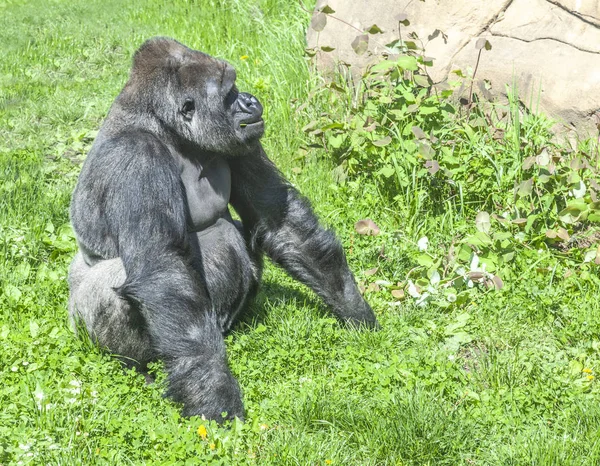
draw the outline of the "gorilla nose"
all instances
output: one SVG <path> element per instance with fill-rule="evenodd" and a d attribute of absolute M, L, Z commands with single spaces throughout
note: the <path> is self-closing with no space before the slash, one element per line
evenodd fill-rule
<path fill-rule="evenodd" d="M 239 111 L 250 115 L 250 119 L 258 121 L 262 115 L 263 110 L 262 106 L 258 100 L 252 95 L 248 93 L 239 93 L 238 98 Z"/>

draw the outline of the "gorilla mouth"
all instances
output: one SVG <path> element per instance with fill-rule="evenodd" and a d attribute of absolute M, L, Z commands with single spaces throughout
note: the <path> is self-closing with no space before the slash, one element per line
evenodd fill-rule
<path fill-rule="evenodd" d="M 238 121 L 241 128 L 260 123 L 262 122 L 263 107 L 255 97 L 247 93 L 242 92 L 237 95 L 234 109 L 237 114 Z"/>
<path fill-rule="evenodd" d="M 240 127 L 243 128 L 257 124 L 263 122 L 261 115 L 253 115 L 248 118 L 245 119 L 240 122 Z"/>

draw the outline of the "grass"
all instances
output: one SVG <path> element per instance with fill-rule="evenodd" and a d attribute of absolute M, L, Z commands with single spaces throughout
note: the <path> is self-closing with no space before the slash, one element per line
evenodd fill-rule
<path fill-rule="evenodd" d="M 0 4 L 0 223 L 0 464 L 62 464 L 519 465 L 594 465 L 600 463 L 600 387 L 595 377 L 600 370 L 600 289 L 597 266 L 584 262 L 581 249 L 558 253 L 528 238 L 513 249 L 514 259 L 502 269 L 505 288 L 496 292 L 473 289 L 456 306 L 418 305 L 410 298 L 398 301 L 390 297 L 389 286 L 421 270 L 417 240 L 427 234 L 433 258 L 446 253 L 454 239 L 473 233 L 474 213 L 455 199 L 437 216 L 428 210 L 427 198 L 412 184 L 400 201 L 391 202 L 383 188 L 367 176 L 336 185 L 331 174 L 333 160 L 321 150 L 304 149 L 308 140 L 300 130 L 314 117 L 332 110 L 327 95 L 309 73 L 303 53 L 305 28 L 310 19 L 296 3 L 281 0 L 84 2 L 7 1 Z M 348 331 L 331 318 L 313 294 L 273 267 L 268 267 L 252 321 L 242 323 L 227 339 L 231 367 L 243 390 L 248 422 L 224 429 L 197 419 L 181 419 L 178 407 L 162 397 L 164 374 L 156 364 L 157 384 L 146 385 L 143 376 L 123 371 L 118 362 L 69 330 L 66 314 L 68 264 L 76 248 L 68 217 L 69 200 L 82 160 L 108 107 L 126 80 L 132 53 L 144 39 L 163 34 L 230 61 L 238 69 L 239 87 L 257 95 L 265 106 L 267 126 L 264 147 L 295 185 L 311 199 L 324 222 L 337 230 L 359 282 L 370 287 L 367 295 L 383 327 L 379 333 Z M 473 175 L 490 168 L 477 162 L 486 155 L 501 162 L 489 178 L 504 181 L 498 170 L 524 158 L 520 126 L 524 127 L 526 142 L 547 141 L 542 118 L 527 117 L 506 128 L 507 151 L 474 135 L 463 148 Z M 360 236 L 353 229 L 355 221 L 371 216 L 383 230 L 380 236 Z M 464 200 L 479 203 L 473 180 L 465 177 Z M 458 138 L 464 129 L 449 125 L 447 132 Z"/>

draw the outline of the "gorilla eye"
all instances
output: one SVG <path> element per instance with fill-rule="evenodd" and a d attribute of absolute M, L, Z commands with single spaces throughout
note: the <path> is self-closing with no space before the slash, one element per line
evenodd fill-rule
<path fill-rule="evenodd" d="M 225 99 L 225 107 L 228 108 L 232 106 L 235 102 L 237 99 L 238 95 L 238 91 L 236 86 L 233 86 L 232 88 L 226 96 Z"/>
<path fill-rule="evenodd" d="M 195 111 L 195 103 L 193 99 L 188 98 L 184 103 L 181 109 L 181 112 L 185 118 L 190 119 L 191 119 Z"/>

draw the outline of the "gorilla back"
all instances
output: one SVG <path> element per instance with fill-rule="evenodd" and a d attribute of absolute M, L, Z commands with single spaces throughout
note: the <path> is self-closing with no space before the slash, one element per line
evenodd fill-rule
<path fill-rule="evenodd" d="M 154 38 L 143 44 L 134 57 L 130 78 L 108 113 L 83 167 L 72 199 L 71 218 L 80 248 L 71 265 L 69 311 L 72 320 L 81 322 L 92 338 L 131 365 L 144 369 L 147 363 L 159 357 L 164 360 L 168 376 L 168 395 L 183 405 L 183 415 L 202 415 L 214 420 L 244 416 L 240 390 L 227 365 L 223 335 L 247 308 L 259 285 L 263 253 L 317 293 L 340 320 L 357 325 L 378 326 L 372 310 L 359 293 L 341 247 L 333 233 L 321 227 L 308 202 L 285 179 L 266 156 L 259 141 L 263 133 L 262 106 L 254 96 L 237 91 L 235 70 L 227 63 L 166 38 Z M 233 221 L 228 207 L 233 206 L 242 222 Z"/>

